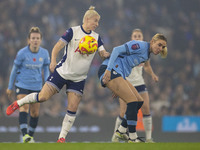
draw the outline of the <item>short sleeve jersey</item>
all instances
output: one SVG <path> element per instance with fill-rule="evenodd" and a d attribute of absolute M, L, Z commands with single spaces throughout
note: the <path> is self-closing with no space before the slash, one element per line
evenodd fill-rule
<path fill-rule="evenodd" d="M 125 53 L 119 55 L 116 60 L 115 60 L 113 69 L 119 73 L 121 74 L 124 79 L 129 76 L 133 68 L 146 61 L 149 59 L 150 55 L 149 49 L 150 45 L 148 42 L 142 41 L 137 41 L 133 40 L 128 42 L 123 45 L 122 44 L 122 48 L 124 48 Z M 103 63 L 103 64 L 108 65 L 109 59 L 106 59 Z"/>
<path fill-rule="evenodd" d="M 59 39 L 66 43 L 65 51 L 64 55 L 62 59 L 57 65 L 56 70 L 62 78 L 67 79 L 65 80 L 70 80 L 74 82 L 78 82 L 83 80 L 87 78 L 87 75 L 92 61 L 95 55 L 95 53 L 89 55 L 87 54 L 82 54 L 79 49 L 79 42 L 81 38 L 87 35 L 89 35 L 95 38 L 98 42 L 98 51 L 100 51 L 104 50 L 104 48 L 103 43 L 100 37 L 96 32 L 92 31 L 90 33 L 86 33 L 82 27 L 83 26 L 75 26 L 77 27 L 72 27 L 66 31 L 66 33 Z"/>
<path fill-rule="evenodd" d="M 49 65 L 50 63 L 50 59 L 49 54 L 47 50 L 41 47 L 39 49 L 37 53 L 32 53 L 28 45 L 20 50 L 19 51 L 14 61 L 14 64 L 18 66 L 17 74 L 16 78 L 15 85 L 21 88 L 32 90 L 41 90 L 43 82 L 42 77 L 42 70 L 45 65 Z"/>

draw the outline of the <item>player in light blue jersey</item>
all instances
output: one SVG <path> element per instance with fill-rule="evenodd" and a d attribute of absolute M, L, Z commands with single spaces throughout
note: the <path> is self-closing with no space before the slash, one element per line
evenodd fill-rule
<path fill-rule="evenodd" d="M 142 73 L 143 73 L 143 67 L 145 71 L 146 72 L 151 76 L 153 80 L 157 82 L 159 79 L 157 75 L 154 72 L 151 66 L 150 61 L 150 60 L 147 61 L 137 66 L 132 69 L 131 74 L 127 77 L 126 78 L 136 89 L 141 96 L 143 98 L 144 102 L 141 108 L 141 109 L 143 116 L 142 118 L 137 118 L 140 119 L 141 119 L 144 126 L 146 137 L 145 143 L 153 143 L 152 134 L 152 118 L 150 112 L 149 100 L 149 96 Z M 112 137 L 112 142 L 117 142 L 124 141 L 128 140 L 128 135 L 124 134 L 123 138 L 121 138 L 120 134 L 117 129 L 118 129 L 121 123 L 125 126 L 127 127 L 127 123 L 125 118 L 124 117 L 126 110 L 127 105 L 126 104 L 120 97 L 119 99 L 120 109 L 120 113 L 116 120 L 115 125 L 114 133 Z M 139 29 L 135 29 L 132 31 L 131 40 L 136 40 L 143 41 L 143 34 L 141 30 Z"/>
<path fill-rule="evenodd" d="M 136 66 L 149 60 L 151 52 L 152 54 L 157 55 L 164 52 L 166 48 L 167 44 L 167 40 L 165 36 L 161 34 L 157 34 L 152 37 L 150 43 L 143 41 L 137 41 L 133 40 L 126 43 L 120 46 L 114 48 L 112 52 L 110 57 L 104 61 L 99 69 L 98 75 L 100 79 L 102 86 L 107 87 L 116 95 L 124 101 L 127 105 L 127 110 L 125 114 L 126 116 L 127 124 L 129 132 L 129 137 L 128 142 L 133 143 L 144 142 L 137 135 L 136 130 L 137 120 L 137 116 L 138 110 L 142 107 L 143 103 L 143 98 L 139 94 L 133 85 L 126 79 L 130 74 L 132 69 Z M 118 130 L 121 136 L 127 132 L 127 128 L 122 123 Z"/>
<path fill-rule="evenodd" d="M 19 50 L 16 57 L 14 61 L 14 63 L 10 76 L 8 88 L 6 92 L 9 97 L 11 96 L 14 83 L 15 83 L 15 87 L 17 98 L 18 99 L 20 99 L 31 93 L 35 92 L 39 92 L 41 89 L 43 84 L 43 80 L 42 75 L 44 72 L 44 81 L 46 81 L 49 75 L 49 69 L 50 59 L 48 51 L 40 46 L 42 39 L 42 33 L 41 33 L 39 28 L 37 27 L 32 27 L 29 32 L 28 37 L 28 45 L 25 47 Z M 23 137 L 23 142 L 25 143 L 29 143 L 34 142 L 33 136 L 38 123 L 39 113 L 40 104 L 38 103 L 36 104 L 29 104 L 31 105 L 26 104 L 19 108 L 19 124 Z M 29 126 L 28 123 L 28 118 L 29 108 L 30 109 L 30 113 Z"/>
<path fill-rule="evenodd" d="M 61 90 L 64 85 L 66 85 L 66 90 L 68 102 L 67 108 L 67 112 L 63 120 L 61 131 L 58 138 L 57 142 L 64 143 L 65 139 L 71 128 L 75 120 L 76 116 L 76 112 L 82 97 L 86 78 L 92 61 L 94 57 L 95 53 L 89 55 L 85 55 L 80 52 L 79 47 L 79 42 L 82 37 L 89 35 L 95 38 L 98 42 L 98 52 L 102 59 L 109 57 L 111 55 L 105 49 L 102 41 L 98 33 L 93 31 L 99 26 L 100 15 L 95 11 L 92 5 L 86 12 L 83 18 L 83 24 L 79 26 L 72 27 L 66 31 L 66 32 L 59 40 L 55 45 L 52 51 L 51 63 L 50 64 L 50 69 L 53 73 L 49 77 L 39 93 L 34 93 L 30 94 L 23 98 L 14 102 L 13 104 L 8 107 L 6 111 L 7 115 L 11 114 L 18 108 L 25 104 L 30 103 L 43 102 L 48 100 L 55 94 Z M 58 54 L 65 46 L 65 52 L 63 57 L 61 61 L 57 64 L 56 59 Z"/>

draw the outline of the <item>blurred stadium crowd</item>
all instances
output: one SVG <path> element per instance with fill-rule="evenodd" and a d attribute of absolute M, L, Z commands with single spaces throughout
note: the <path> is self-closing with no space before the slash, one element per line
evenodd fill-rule
<path fill-rule="evenodd" d="M 165 60 L 158 57 L 151 57 L 151 63 L 155 73 L 159 76 L 159 83 L 154 83 L 148 75 L 144 73 L 146 83 L 150 96 L 151 111 L 153 116 L 174 115 L 200 115 L 200 40 L 200 1 L 194 0 L 147 0 L 72 0 L 13 0 L 0 0 L 0 66 L 0 117 L 5 116 L 5 109 L 15 98 L 14 94 L 12 99 L 8 99 L 5 93 L 8 83 L 10 73 L 17 51 L 26 45 L 26 38 L 30 27 L 35 26 L 39 26 L 43 34 L 43 46 L 51 52 L 53 46 L 64 32 L 71 26 L 82 24 L 82 19 L 84 12 L 88 9 L 90 5 L 94 5 L 101 16 L 100 24 L 97 30 L 101 37 L 104 41 L 106 49 L 111 52 L 113 47 L 120 45 L 129 40 L 131 33 L 134 28 L 140 28 L 144 33 L 145 40 L 149 41 L 154 34 L 158 32 L 163 33 L 168 37 L 168 48 L 169 52 L 168 56 Z M 85 87 L 84 95 L 79 110 L 79 115 L 117 116 L 119 112 L 118 104 L 118 100 L 113 100 L 111 96 L 111 92 L 101 87 L 97 77 L 97 71 L 101 62 L 100 57 L 96 55 L 91 67 Z M 64 87 L 60 94 L 56 95 L 49 102 L 42 103 L 40 111 L 40 116 L 49 116 L 56 117 L 65 114 L 67 103 Z"/>

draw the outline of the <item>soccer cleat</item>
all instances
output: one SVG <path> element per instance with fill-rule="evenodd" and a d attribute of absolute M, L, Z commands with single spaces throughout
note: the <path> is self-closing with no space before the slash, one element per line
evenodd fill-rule
<path fill-rule="evenodd" d="M 155 143 L 152 138 L 150 139 L 146 139 L 145 143 Z"/>
<path fill-rule="evenodd" d="M 23 137 L 23 143 L 29 143 L 29 142 L 31 139 L 31 137 L 27 134 L 26 133 Z"/>
<path fill-rule="evenodd" d="M 30 136 L 31 139 L 30 140 L 28 143 L 35 143 L 35 142 L 34 138 Z"/>
<path fill-rule="evenodd" d="M 138 137 L 135 139 L 130 139 L 129 137 L 128 143 L 141 143 L 145 141 Z"/>
<path fill-rule="evenodd" d="M 118 129 L 114 134 L 111 140 L 113 141 L 111 142 L 115 142 L 126 141 L 124 142 L 128 141 L 129 137 L 127 133 L 121 133 Z"/>
<path fill-rule="evenodd" d="M 6 113 L 7 115 L 11 115 L 13 112 L 19 108 L 19 104 L 18 106 L 17 101 L 14 101 L 12 104 L 7 107 Z"/>
<path fill-rule="evenodd" d="M 57 140 L 57 143 L 65 143 L 65 138 L 61 138 Z"/>
<path fill-rule="evenodd" d="M 119 143 L 120 142 L 119 138 L 115 135 L 115 132 L 112 137 L 111 141 L 115 143 Z"/>

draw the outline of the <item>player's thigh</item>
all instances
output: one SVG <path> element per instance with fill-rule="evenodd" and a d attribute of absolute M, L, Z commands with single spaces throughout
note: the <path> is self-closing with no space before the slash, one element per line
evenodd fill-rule
<path fill-rule="evenodd" d="M 29 110 L 29 104 L 26 104 L 24 105 L 19 108 L 19 112 L 27 112 L 28 114 Z M 28 94 L 18 94 L 17 97 L 18 100 L 23 98 Z"/>
<path fill-rule="evenodd" d="M 56 88 L 52 85 L 46 82 L 42 88 L 42 89 L 39 94 L 39 101 L 42 101 L 40 102 L 45 101 L 46 101 L 52 97 L 52 96 L 58 92 Z"/>
<path fill-rule="evenodd" d="M 127 107 L 126 101 L 125 103 L 124 100 L 123 101 L 120 97 L 119 99 L 120 109 L 120 117 L 122 117 L 123 118 L 125 114 Z"/>
<path fill-rule="evenodd" d="M 68 103 L 67 110 L 74 112 L 78 111 L 77 110 L 82 97 L 83 96 L 78 93 L 74 92 L 67 92 L 68 99 Z"/>
<path fill-rule="evenodd" d="M 39 116 L 40 104 L 41 103 L 33 103 L 35 104 L 30 104 L 30 115 L 33 117 L 38 117 Z"/>
<path fill-rule="evenodd" d="M 149 115 L 150 113 L 150 107 L 149 100 L 149 96 L 148 92 L 143 92 L 139 94 L 142 96 L 142 97 L 144 101 L 142 108 L 141 108 L 143 115 Z"/>
<path fill-rule="evenodd" d="M 122 77 L 118 77 L 114 79 L 113 79 L 107 83 L 109 84 L 105 85 L 118 96 L 121 98 L 127 103 L 135 101 L 137 101 L 137 97 L 136 96 L 131 89 L 127 83 L 126 80 L 125 81 Z"/>
<path fill-rule="evenodd" d="M 131 89 L 134 94 L 136 95 L 137 101 L 143 101 L 143 99 L 134 86 L 127 80 L 126 81 L 127 83 Z"/>

